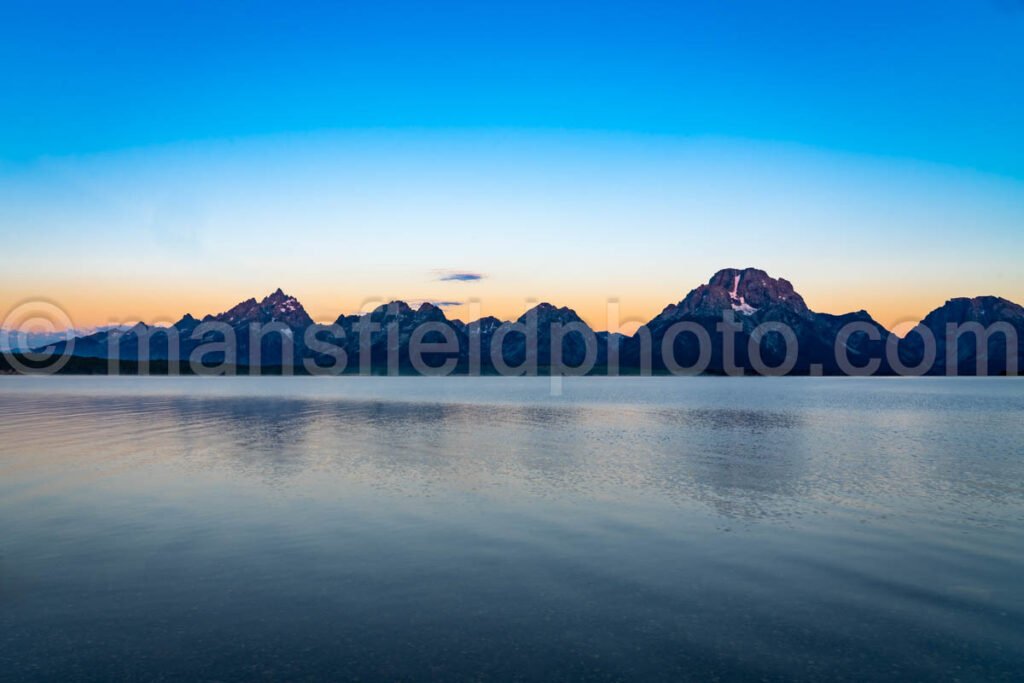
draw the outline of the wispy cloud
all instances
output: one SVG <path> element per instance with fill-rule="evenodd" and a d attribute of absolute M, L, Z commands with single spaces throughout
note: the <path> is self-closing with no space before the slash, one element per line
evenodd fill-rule
<path fill-rule="evenodd" d="M 437 280 L 444 281 L 467 282 L 474 282 L 484 279 L 485 275 L 480 273 L 461 271 L 441 270 L 443 271 L 435 271 L 438 276 Z"/>
<path fill-rule="evenodd" d="M 463 305 L 464 302 L 460 301 L 425 299 L 413 299 L 405 302 L 412 307 L 418 307 L 424 303 L 428 303 L 440 308 L 454 307 Z"/>

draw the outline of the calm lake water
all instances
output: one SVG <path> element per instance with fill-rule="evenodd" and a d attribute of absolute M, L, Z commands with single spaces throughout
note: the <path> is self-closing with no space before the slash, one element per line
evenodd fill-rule
<path fill-rule="evenodd" d="M 577 378 L 555 387 L 544 378 L 66 378 L 0 378 L 0 679 L 16 680 L 594 679 L 599 680 L 1021 680 L 1024 675 L 1024 382 L 1015 379 Z"/>

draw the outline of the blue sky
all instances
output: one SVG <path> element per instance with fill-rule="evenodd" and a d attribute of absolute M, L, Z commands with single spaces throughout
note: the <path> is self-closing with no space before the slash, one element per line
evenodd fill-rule
<path fill-rule="evenodd" d="M 86 292 L 114 315 L 157 314 L 124 292 L 158 262 L 170 280 L 156 299 L 184 290 L 189 306 L 217 308 L 244 290 L 290 286 L 323 309 L 352 307 L 356 293 L 457 300 L 487 294 L 504 313 L 525 296 L 615 298 L 642 317 L 724 266 L 759 265 L 789 278 L 825 309 L 849 304 L 863 288 L 864 306 L 897 318 L 898 291 L 922 290 L 901 304 L 911 316 L 955 294 L 993 293 L 1024 299 L 1024 282 L 1006 251 L 1021 247 L 1024 170 L 1024 4 L 1016 0 L 830 3 L 762 2 L 615 3 L 5 3 L 0 11 L 0 233 L 8 244 L 1 262 L 8 306 L 36 294 L 77 306 L 94 323 L 99 310 L 74 303 Z M 221 295 L 191 291 L 196 276 L 220 263 Z M 480 281 L 437 283 L 437 269 L 486 274 Z M 323 253 L 349 254 L 347 281 L 323 262 Z M 543 242 L 540 271 L 515 241 Z M 303 233 L 321 246 L 303 267 Z M 292 265 L 283 268 L 260 254 L 288 253 Z M 565 283 L 549 275 L 548 267 L 566 268 Z M 387 236 L 387 249 L 371 249 L 377 234 Z M 244 243 L 243 257 L 224 247 Z M 44 248 L 33 235 L 53 236 Z M 651 283 L 651 266 L 665 270 Z"/>
<path fill-rule="evenodd" d="M 929 2 L 758 2 L 404 3 L 154 2 L 140 3 L 5 3 L 0 23 L 1 90 L 0 155 L 17 160 L 191 140 L 326 129 L 369 128 L 481 128 L 574 129 L 721 136 L 788 141 L 855 152 L 916 158 L 1012 175 L 1024 176 L 1024 86 L 1024 7 L 1012 0 L 933 0 Z"/>

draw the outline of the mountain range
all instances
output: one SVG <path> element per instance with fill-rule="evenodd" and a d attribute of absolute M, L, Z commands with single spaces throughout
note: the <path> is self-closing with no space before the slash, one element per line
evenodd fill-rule
<path fill-rule="evenodd" d="M 27 351 L 75 338 L 93 335 L 99 332 L 117 328 L 126 329 L 128 327 L 111 325 L 85 329 L 72 329 L 52 331 L 30 331 L 22 333 L 15 329 L 9 329 L 0 328 L 0 352 L 11 351 Z"/>
<path fill-rule="evenodd" d="M 543 372 L 555 365 L 562 372 L 682 372 L 786 374 L 946 374 L 954 363 L 957 374 L 1013 374 L 1024 359 L 1024 307 L 995 296 L 951 299 L 931 313 L 905 338 L 896 338 L 864 310 L 838 315 L 812 311 L 790 282 L 754 268 L 721 270 L 629 336 L 592 330 L 572 309 L 541 303 L 511 322 L 488 317 L 468 323 L 446 317 L 442 309 L 427 302 L 414 308 L 399 300 L 383 305 L 365 315 L 339 315 L 332 328 L 318 327 L 314 338 L 306 338 L 313 321 L 299 301 L 279 289 L 261 300 L 249 299 L 222 313 L 196 318 L 187 314 L 175 324 L 179 345 L 168 342 L 167 329 L 139 324 L 130 328 L 110 328 L 75 338 L 73 368 L 96 368 L 80 359 L 106 359 L 114 348 L 122 362 L 187 360 L 202 344 L 214 350 L 203 355 L 206 365 L 231 362 L 244 368 L 255 343 L 259 343 L 261 367 L 301 366 L 304 361 L 323 366 L 337 360 L 338 349 L 344 350 L 348 370 L 434 373 L 439 368 L 457 372 Z M 972 332 L 959 336 L 951 353 L 946 340 L 948 325 L 967 326 L 973 331 L 994 331 L 983 345 Z M 235 331 L 235 346 L 218 350 L 215 343 L 225 338 L 205 323 L 218 323 Z M 270 325 L 274 332 L 252 340 L 248 331 L 252 324 Z M 410 350 L 418 333 L 420 342 L 435 345 L 420 354 L 419 365 Z M 787 349 L 795 340 L 798 353 L 787 356 Z M 61 354 L 66 342 L 58 341 L 52 349 Z M 536 334 L 537 345 L 528 344 L 528 334 Z M 1015 346 L 1006 351 L 1008 337 Z"/>

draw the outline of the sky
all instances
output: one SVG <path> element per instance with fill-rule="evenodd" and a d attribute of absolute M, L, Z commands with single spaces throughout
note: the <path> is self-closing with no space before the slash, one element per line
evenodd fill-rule
<path fill-rule="evenodd" d="M 201 317 L 282 287 L 322 321 L 393 299 L 444 302 L 451 317 L 514 317 L 541 300 L 572 307 L 598 329 L 646 321 L 722 268 L 755 266 L 791 281 L 814 310 L 838 313 L 864 308 L 889 328 L 919 318 L 951 297 L 992 294 L 1024 301 L 1024 1 L 954 0 L 842 3 L 705 0 L 701 2 L 419 3 L 69 3 L 5 2 L 0 15 L 0 315 L 40 300 L 59 305 L 77 328 L 138 320 L 171 323 L 187 311 Z"/>

